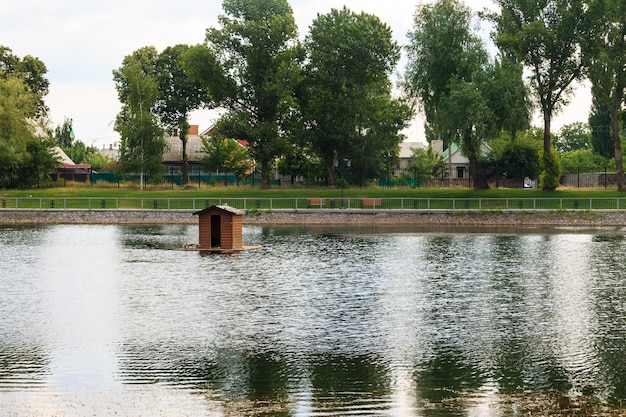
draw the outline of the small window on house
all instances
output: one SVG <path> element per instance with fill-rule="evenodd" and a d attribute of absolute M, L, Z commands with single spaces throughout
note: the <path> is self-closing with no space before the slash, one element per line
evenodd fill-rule
<path fill-rule="evenodd" d="M 465 167 L 459 166 L 461 167 L 457 167 L 457 178 L 461 179 L 465 177 L 464 175 L 465 169 Z"/>

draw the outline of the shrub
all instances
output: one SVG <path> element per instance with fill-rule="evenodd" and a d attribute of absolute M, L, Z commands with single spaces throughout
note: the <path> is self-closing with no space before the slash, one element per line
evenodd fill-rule
<path fill-rule="evenodd" d="M 547 154 L 544 153 L 542 160 L 543 170 L 540 175 L 539 182 L 541 189 L 548 191 L 554 191 L 560 184 L 560 179 L 562 175 L 562 170 L 558 155 L 553 149 Z"/>

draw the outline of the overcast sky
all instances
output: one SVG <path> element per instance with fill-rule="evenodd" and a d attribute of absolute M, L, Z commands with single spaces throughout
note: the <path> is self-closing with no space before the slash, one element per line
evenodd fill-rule
<path fill-rule="evenodd" d="M 206 28 L 217 26 L 217 16 L 222 13 L 221 0 L 180 0 L 174 1 L 152 0 L 110 0 L 101 2 L 78 0 L 21 0 L 4 2 L 0 11 L 0 45 L 10 47 L 17 56 L 33 55 L 43 61 L 47 66 L 50 92 L 45 99 L 51 111 L 50 117 L 54 126 L 62 124 L 65 117 L 73 119 L 75 135 L 86 144 L 101 147 L 117 142 L 119 137 L 113 129 L 113 122 L 120 108 L 111 72 L 120 67 L 123 57 L 144 46 L 154 46 L 161 52 L 165 47 L 182 43 L 191 45 L 203 42 Z M 362 11 L 376 15 L 392 28 L 396 40 L 403 46 L 407 41 L 406 33 L 411 29 L 414 12 L 420 0 L 290 0 L 301 37 L 306 34 L 311 23 L 318 13 L 325 14 L 332 8 L 346 7 L 355 12 Z M 563 124 L 586 120 L 589 108 L 589 93 L 584 89 L 578 89 L 576 101 L 555 121 L 556 130 Z M 205 111 L 198 111 L 191 115 L 191 124 L 199 124 L 202 131 L 215 121 L 215 114 Z M 405 132 L 409 141 L 423 141 L 422 121 L 418 121 Z M 465 2 L 476 10 L 494 6 L 490 0 L 473 0 Z M 404 61 L 396 72 L 404 73 Z"/>

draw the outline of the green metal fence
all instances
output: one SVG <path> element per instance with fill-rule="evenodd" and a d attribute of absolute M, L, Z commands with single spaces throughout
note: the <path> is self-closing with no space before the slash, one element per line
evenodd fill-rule
<path fill-rule="evenodd" d="M 529 212 L 542 211 L 582 211 L 609 210 L 613 211 L 626 210 L 626 198 L 470 198 L 327 198 L 323 197 L 315 198 L 114 198 L 107 197 L 77 198 L 31 198 L 27 197 L 11 198 L 0 198 L 0 209 L 93 210 L 199 210 L 215 205 L 228 205 L 235 208 L 250 211 L 340 210 L 367 211 L 383 211 L 456 212 L 525 211 Z"/>

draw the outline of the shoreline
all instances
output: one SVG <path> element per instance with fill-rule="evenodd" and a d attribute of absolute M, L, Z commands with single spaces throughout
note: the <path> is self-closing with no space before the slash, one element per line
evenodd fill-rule
<path fill-rule="evenodd" d="M 447 213 L 401 212 L 379 211 L 375 212 L 317 211 L 300 211 L 298 212 L 274 212 L 252 213 L 244 215 L 243 220 L 244 225 L 416 225 L 469 226 L 511 226 L 515 227 L 534 226 L 577 227 L 612 227 L 626 226 L 626 211 L 613 211 L 591 212 L 587 211 L 547 212 L 493 212 Z M 197 224 L 197 217 L 192 215 L 193 211 L 143 210 L 54 210 L 0 209 L 0 225 L 43 225 L 68 224 Z"/>

